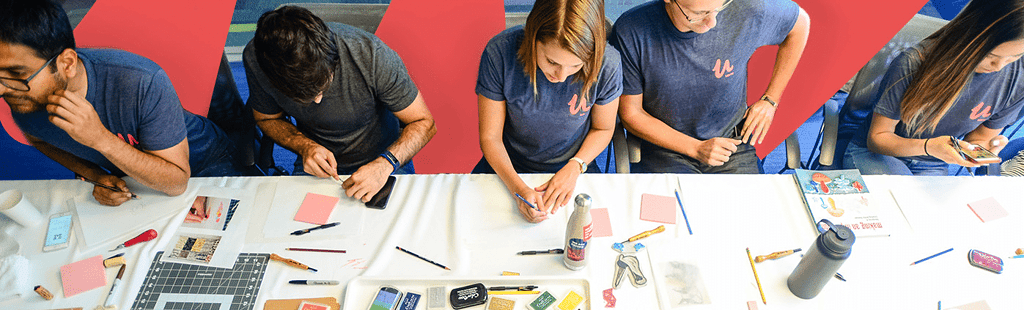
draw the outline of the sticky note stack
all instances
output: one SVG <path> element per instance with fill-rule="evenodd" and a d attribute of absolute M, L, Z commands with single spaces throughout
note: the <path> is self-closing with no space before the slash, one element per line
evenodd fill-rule
<path fill-rule="evenodd" d="M 70 297 L 89 290 L 101 287 L 106 286 L 106 278 L 104 269 L 102 256 L 99 255 L 76 262 L 62 266 L 60 270 L 64 296 L 65 298 Z"/>

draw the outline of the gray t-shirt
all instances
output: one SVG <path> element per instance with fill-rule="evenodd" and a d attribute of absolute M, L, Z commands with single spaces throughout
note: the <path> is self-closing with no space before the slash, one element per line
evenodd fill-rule
<path fill-rule="evenodd" d="M 575 74 L 562 83 L 550 83 L 539 68 L 536 73 L 537 94 L 535 95 L 523 65 L 516 56 L 524 36 L 523 26 L 518 26 L 501 32 L 489 41 L 481 58 L 476 89 L 477 93 L 492 100 L 506 102 L 506 114 L 503 132 L 503 141 L 511 161 L 519 172 L 555 172 L 566 164 L 579 150 L 591 124 L 590 111 L 594 104 L 604 105 L 613 101 L 621 95 L 621 70 L 618 52 L 607 44 L 601 68 L 597 81 L 582 99 L 580 92 L 583 84 L 575 82 Z"/>
<path fill-rule="evenodd" d="M 254 47 L 251 41 L 244 49 L 243 58 L 249 89 L 248 105 L 258 112 L 266 114 L 284 113 L 295 118 L 298 129 L 306 136 L 335 154 L 339 173 L 348 173 L 375 159 L 398 138 L 398 120 L 389 113 L 400 111 L 408 107 L 416 98 L 418 91 L 399 56 L 376 36 L 354 27 L 335 23 L 327 23 L 335 35 L 340 61 L 332 83 L 324 93 L 320 104 L 302 103 L 292 100 L 272 86 L 256 60 Z"/>
<path fill-rule="evenodd" d="M 948 112 L 942 117 L 934 131 L 915 138 L 929 138 L 947 135 L 957 137 L 962 137 L 980 125 L 993 129 L 1000 129 L 1016 121 L 1024 101 L 1024 90 L 1018 82 L 1024 75 L 1024 62 L 1017 60 L 997 72 L 981 74 L 974 73 L 967 85 Z M 913 79 L 913 75 L 921 65 L 923 46 L 919 44 L 905 50 L 891 63 L 874 96 L 875 105 L 873 112 L 894 120 L 901 120 L 900 109 L 904 93 Z M 870 113 L 850 142 L 860 146 L 866 146 L 866 138 L 874 114 Z M 911 138 L 905 123 L 900 121 L 895 128 L 895 133 L 900 137 Z M 918 160 L 933 161 L 937 159 L 927 156 L 910 157 Z"/>
<path fill-rule="evenodd" d="M 681 32 L 673 25 L 666 11 L 666 2 L 655 0 L 638 6 L 622 14 L 613 27 L 612 44 L 618 48 L 622 58 L 624 95 L 643 94 L 643 109 L 677 131 L 701 140 L 732 135 L 733 129 L 740 121 L 746 109 L 747 83 L 747 64 L 752 54 L 761 46 L 780 44 L 792 29 L 799 15 L 799 7 L 790 0 L 735 0 L 717 16 L 718 25 L 705 33 Z M 656 156 L 652 151 L 671 152 L 644 142 L 641 157 Z M 677 9 L 670 3 L 668 8 Z"/>

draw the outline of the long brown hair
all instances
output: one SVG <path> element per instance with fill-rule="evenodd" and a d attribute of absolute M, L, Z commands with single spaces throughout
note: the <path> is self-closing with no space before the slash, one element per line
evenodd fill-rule
<path fill-rule="evenodd" d="M 534 5 L 524 27 L 524 37 L 517 54 L 519 61 L 523 64 L 525 73 L 529 78 L 535 94 L 537 90 L 536 72 L 538 68 L 536 61 L 536 51 L 537 41 L 549 44 L 554 43 L 583 60 L 583 66 L 573 79 L 574 83 L 582 82 L 581 97 L 585 96 L 596 81 L 601 70 L 606 44 L 606 30 L 603 0 L 538 0 Z"/>
<path fill-rule="evenodd" d="M 913 75 L 913 80 L 905 92 L 901 104 L 900 114 L 911 136 L 918 137 L 934 131 L 942 117 L 947 113 L 970 81 L 976 67 L 994 48 L 1003 43 L 1024 37 L 1024 0 L 972 0 L 953 20 L 925 39 L 923 59 L 919 68 Z"/>

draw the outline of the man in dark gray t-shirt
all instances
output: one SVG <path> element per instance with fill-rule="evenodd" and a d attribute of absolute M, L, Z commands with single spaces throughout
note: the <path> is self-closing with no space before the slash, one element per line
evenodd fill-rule
<path fill-rule="evenodd" d="M 277 143 L 299 155 L 303 172 L 319 177 L 340 179 L 338 174 L 352 174 L 343 184 L 348 196 L 367 201 L 382 187 L 390 173 L 413 173 L 410 160 L 436 133 L 434 121 L 422 97 L 397 54 L 374 35 L 347 25 L 325 23 L 306 9 L 288 6 L 263 14 L 259 19 L 254 39 L 244 48 L 243 57 L 250 92 L 248 103 L 261 130 Z M 297 126 L 286 120 L 286 116 L 294 117 Z M 405 125 L 400 131 L 398 122 Z"/>

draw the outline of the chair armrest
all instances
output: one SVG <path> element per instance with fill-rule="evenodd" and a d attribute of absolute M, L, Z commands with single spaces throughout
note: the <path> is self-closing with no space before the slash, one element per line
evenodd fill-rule
<path fill-rule="evenodd" d="M 616 122 L 615 131 L 614 129 L 612 140 L 616 169 L 616 173 L 630 173 L 630 164 L 629 147 L 626 136 L 626 132 L 620 121 Z"/>
<path fill-rule="evenodd" d="M 785 141 L 786 145 L 786 150 L 787 158 L 786 167 L 789 169 L 800 169 L 802 164 L 801 159 L 800 148 L 797 133 L 793 132 Z"/>
<path fill-rule="evenodd" d="M 840 110 L 838 102 L 834 100 L 828 100 L 824 105 L 823 112 L 824 116 L 822 132 L 822 140 L 820 148 L 819 160 L 819 164 L 823 166 L 832 166 L 835 154 L 837 141 L 837 135 L 839 119 L 839 110 Z"/>

